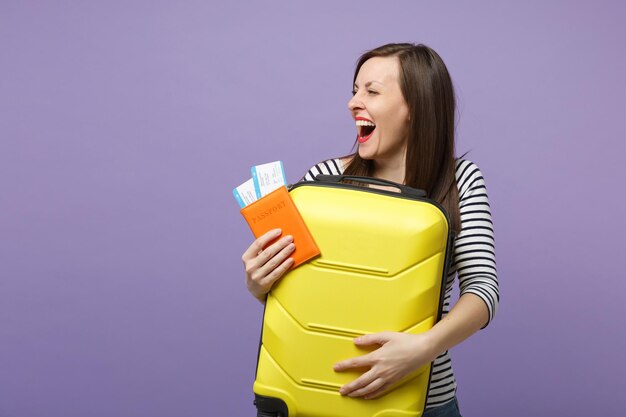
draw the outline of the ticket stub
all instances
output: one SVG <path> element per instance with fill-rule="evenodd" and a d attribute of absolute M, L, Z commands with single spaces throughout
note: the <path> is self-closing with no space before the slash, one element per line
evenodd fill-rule
<path fill-rule="evenodd" d="M 259 165 L 252 167 L 251 171 L 257 198 L 260 198 L 280 187 L 286 185 L 286 179 L 282 162 L 280 161 L 276 161 L 270 163 Z"/>
<path fill-rule="evenodd" d="M 251 178 L 233 190 L 233 194 L 239 205 L 242 208 L 257 200 L 257 196 L 255 188 L 253 179 Z"/>

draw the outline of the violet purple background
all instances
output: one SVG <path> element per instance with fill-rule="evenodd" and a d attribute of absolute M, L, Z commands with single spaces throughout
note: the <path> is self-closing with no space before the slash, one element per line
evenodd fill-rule
<path fill-rule="evenodd" d="M 239 2 L 167 1 L 46 2 L 1 0 L 0 5 L 0 417 L 199 416 L 254 416 L 251 393 L 262 309 L 245 290 L 240 255 L 252 239 L 231 195 L 232 188 L 248 178 L 251 165 L 281 159 L 292 183 L 317 161 L 350 152 L 355 130 L 346 108 L 356 59 L 363 51 L 388 42 L 423 42 L 440 52 L 455 81 L 459 104 L 458 152 L 480 165 L 488 184 L 496 232 L 502 307 L 492 325 L 452 351 L 464 416 L 620 415 L 626 407 L 622 388 L 626 372 L 624 251 L 624 178 L 626 69 L 624 3 L 616 1 L 358 2 Z"/>

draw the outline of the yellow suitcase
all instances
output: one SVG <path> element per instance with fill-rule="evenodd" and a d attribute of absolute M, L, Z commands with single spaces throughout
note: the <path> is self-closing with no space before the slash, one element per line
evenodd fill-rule
<path fill-rule="evenodd" d="M 321 256 L 287 273 L 267 296 L 254 390 L 258 416 L 305 417 L 395 417 L 422 416 L 431 373 L 430 363 L 411 374 L 386 395 L 373 401 L 340 396 L 338 388 L 360 376 L 357 372 L 333 372 L 334 363 L 372 351 L 355 347 L 353 339 L 361 335 L 384 331 L 396 331 L 417 334 L 430 329 L 440 318 L 445 280 L 453 239 L 447 215 L 439 204 L 426 198 L 423 191 L 372 178 L 341 176 L 318 176 L 315 181 L 298 183 L 290 187 L 290 194 L 320 249 Z M 395 186 L 401 192 L 389 191 L 357 185 L 353 182 Z"/>

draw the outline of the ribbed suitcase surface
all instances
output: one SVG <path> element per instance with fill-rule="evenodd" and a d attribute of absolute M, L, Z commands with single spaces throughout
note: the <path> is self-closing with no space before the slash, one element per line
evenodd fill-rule
<path fill-rule="evenodd" d="M 420 333 L 430 329 L 439 318 L 451 235 L 446 216 L 439 206 L 424 198 L 412 198 L 403 194 L 350 185 L 319 182 L 306 182 L 293 185 L 290 193 L 321 251 L 320 257 L 289 272 L 269 293 L 266 304 L 256 378 L 254 385 L 259 415 L 279 415 L 293 417 L 364 417 L 421 416 L 424 407 L 430 376 L 430 364 L 423 367 L 398 384 L 392 392 L 376 400 L 367 400 L 342 397 L 338 391 L 341 386 L 357 378 L 360 372 L 333 372 L 333 364 L 345 359 L 362 355 L 370 351 L 354 346 L 353 339 L 358 336 L 383 331 Z"/>

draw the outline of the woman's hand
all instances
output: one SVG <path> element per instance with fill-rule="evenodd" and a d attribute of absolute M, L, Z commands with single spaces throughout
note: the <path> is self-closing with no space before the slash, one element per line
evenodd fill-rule
<path fill-rule="evenodd" d="M 439 353 L 426 333 L 417 335 L 392 332 L 384 332 L 362 336 L 353 340 L 357 346 L 381 345 L 378 349 L 362 356 L 344 360 L 334 365 L 334 370 L 339 372 L 356 368 L 370 368 L 365 373 L 355 380 L 345 385 L 340 389 L 340 394 L 352 397 L 362 397 L 366 399 L 376 398 L 383 394 L 395 383 L 427 363 L 433 361 Z"/>
<path fill-rule="evenodd" d="M 292 236 L 285 236 L 275 242 L 266 248 L 268 243 L 280 236 L 282 232 L 280 229 L 274 229 L 261 236 L 252 243 L 242 256 L 242 260 L 244 264 L 246 276 L 246 285 L 250 293 L 261 302 L 264 302 L 267 294 L 278 279 L 282 277 L 293 264 L 293 258 L 288 257 L 295 249 Z"/>
<path fill-rule="evenodd" d="M 370 368 L 365 373 L 355 380 L 345 385 L 340 390 L 340 394 L 352 397 L 362 397 L 366 399 L 378 397 L 386 393 L 392 385 L 427 363 L 433 361 L 441 353 L 450 349 L 465 340 L 481 328 L 488 321 L 489 315 L 487 306 L 483 300 L 474 294 L 467 293 L 462 295 L 449 313 L 427 332 L 416 335 L 402 333 L 386 332 L 367 335 L 358 338 L 354 341 L 357 346 L 380 345 L 378 349 L 362 356 L 345 360 L 335 364 L 334 371 L 341 371 L 362 368 Z"/>

